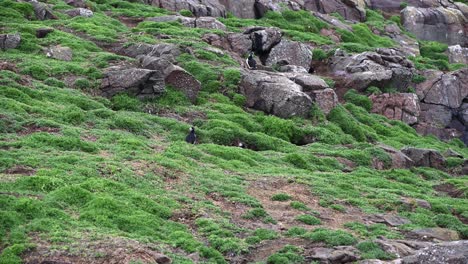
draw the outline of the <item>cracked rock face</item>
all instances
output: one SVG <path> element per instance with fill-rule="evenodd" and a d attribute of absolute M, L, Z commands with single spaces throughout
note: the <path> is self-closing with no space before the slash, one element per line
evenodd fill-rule
<path fill-rule="evenodd" d="M 172 11 L 189 10 L 197 17 L 207 16 L 216 17 L 226 17 L 226 8 L 217 0 L 145 0 L 145 3 Z"/>
<path fill-rule="evenodd" d="M 418 98 L 416 94 L 408 93 L 404 93 L 390 94 L 386 93 L 386 94 L 375 95 L 371 95 L 370 98 L 373 102 L 372 113 L 375 113 L 383 115 L 390 119 L 402 121 L 410 125 L 417 123 L 420 112 L 420 107 Z"/>
<path fill-rule="evenodd" d="M 379 49 L 375 52 L 366 52 L 353 55 L 349 55 L 339 49 L 330 60 L 329 66 L 331 73 L 340 79 L 341 86 L 346 87 L 352 87 L 358 91 L 362 91 L 371 85 L 378 86 L 382 86 L 389 85 L 400 90 L 406 90 L 410 84 L 415 71 L 413 63 L 397 50 L 384 48 Z"/>
<path fill-rule="evenodd" d="M 1 34 L 0 37 L 0 49 L 4 50 L 8 49 L 12 49 L 16 48 L 20 45 L 21 39 L 21 37 L 19 33 L 15 34 Z"/>
<path fill-rule="evenodd" d="M 417 131 L 423 134 L 432 134 L 437 136 L 442 139 L 449 139 L 457 137 L 461 137 L 466 145 L 468 141 L 467 121 L 466 117 L 468 94 L 468 69 L 462 69 L 454 72 L 445 73 L 433 70 L 424 72 L 426 80 L 416 86 L 416 92 L 420 100 L 421 112 L 419 123 L 416 127 Z"/>
<path fill-rule="evenodd" d="M 445 8 L 441 7 L 433 8 L 425 8 L 407 7 L 401 12 L 402 16 L 402 24 L 407 30 L 416 35 L 418 39 L 436 41 L 453 45 L 459 44 L 462 46 L 468 46 L 468 30 L 466 26 L 468 19 L 460 10 L 452 8 Z"/>
<path fill-rule="evenodd" d="M 448 242 L 432 245 L 419 251 L 414 255 L 403 258 L 402 263 L 405 264 L 438 264 L 442 263 L 451 264 L 457 264 L 468 263 L 468 241 L 464 240 L 460 241 Z"/>

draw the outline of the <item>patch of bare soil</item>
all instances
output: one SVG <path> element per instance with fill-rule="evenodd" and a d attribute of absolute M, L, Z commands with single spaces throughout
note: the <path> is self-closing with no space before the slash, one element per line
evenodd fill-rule
<path fill-rule="evenodd" d="M 33 169 L 29 167 L 21 165 L 17 165 L 17 166 L 12 167 L 4 171 L 4 173 L 8 174 L 12 174 L 25 175 L 30 176 L 36 173 L 36 170 Z"/>
<path fill-rule="evenodd" d="M 49 133 L 56 134 L 60 132 L 60 130 L 59 128 L 47 127 L 42 127 L 38 126 L 35 124 L 31 124 L 22 128 L 24 129 L 17 133 L 22 136 L 28 135 L 39 132 L 44 132 Z"/>
<path fill-rule="evenodd" d="M 357 208 L 345 205 L 346 211 L 342 212 L 320 206 L 318 197 L 312 195 L 308 186 L 296 183 L 290 183 L 281 179 L 267 178 L 263 178 L 252 183 L 248 189 L 248 193 L 260 201 L 268 214 L 278 221 L 278 225 L 288 229 L 294 226 L 300 226 L 307 229 L 314 229 L 318 227 L 323 227 L 335 229 L 343 228 L 343 224 L 353 221 L 362 222 L 364 214 Z M 307 212 L 304 212 L 293 208 L 289 205 L 291 201 L 297 201 L 304 203 L 307 207 L 319 213 L 319 217 L 322 221 L 322 225 L 318 226 L 308 226 L 294 219 L 298 216 Z M 293 197 L 290 201 L 272 201 L 270 197 L 279 193 L 285 193 Z"/>
<path fill-rule="evenodd" d="M 32 242 L 38 246 L 34 249 L 23 254 L 23 262 L 29 264 L 43 264 L 47 263 L 74 264 L 117 264 L 140 263 L 170 263 L 170 259 L 166 256 L 158 251 L 156 245 L 146 245 L 133 240 L 129 240 L 121 238 L 109 237 L 99 240 L 86 239 L 84 238 L 74 242 L 72 245 L 65 245 L 61 246 L 53 245 L 48 241 L 41 239 L 37 236 L 33 236 Z"/>
<path fill-rule="evenodd" d="M 453 198 L 464 198 L 465 196 L 465 195 L 464 191 L 458 189 L 452 184 L 448 183 L 444 183 L 433 187 L 436 191 L 447 194 L 448 195 Z"/>

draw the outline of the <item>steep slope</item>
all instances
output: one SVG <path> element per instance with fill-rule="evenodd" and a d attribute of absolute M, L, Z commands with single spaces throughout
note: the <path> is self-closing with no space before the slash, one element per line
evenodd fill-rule
<path fill-rule="evenodd" d="M 348 263 L 370 259 L 393 260 L 426 261 L 418 250 L 429 247 L 443 257 L 465 256 L 468 233 L 467 148 L 458 138 L 448 137 L 445 142 L 433 136 L 422 136 L 404 122 L 420 118 L 413 110 L 419 103 L 450 108 L 450 120 L 466 121 L 460 115 L 465 104 L 466 64 L 451 64 L 443 53 L 448 47 L 436 42 L 421 42 L 421 46 L 399 26 L 397 16 L 388 21 L 380 13 L 368 9 L 354 24 L 337 14 L 310 13 L 304 5 L 291 12 L 272 0 L 260 17 L 256 6 L 255 19 L 193 17 L 190 8 L 118 1 L 77 1 L 17 2 L 7 0 L 0 2 L 1 40 L 0 93 L 0 263 L 311 263 Z M 250 50 L 255 53 L 259 70 L 248 70 L 244 61 Z M 191 125 L 195 127 L 198 138 L 197 145 L 187 144 L 184 139 Z M 392 97 L 394 102 L 376 109 L 378 96 Z M 221 0 L 221 6 L 235 13 L 240 6 Z M 449 95 L 442 93 L 444 78 L 452 81 Z M 438 92 L 451 100 L 440 103 L 432 100 Z M 447 246 L 462 253 L 443 256 Z M 398 103 L 412 97 L 413 106 Z M 401 40 L 415 45 L 400 48 Z M 425 114 L 424 124 L 433 120 Z M 381 113 L 395 120 L 369 112 Z M 367 91 L 374 96 L 361 95 Z"/>

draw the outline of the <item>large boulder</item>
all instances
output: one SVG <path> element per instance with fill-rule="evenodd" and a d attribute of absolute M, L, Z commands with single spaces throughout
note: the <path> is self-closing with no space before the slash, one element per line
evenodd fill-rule
<path fill-rule="evenodd" d="M 232 13 L 235 16 L 241 18 L 249 19 L 257 18 L 257 16 L 255 10 L 255 4 L 258 0 L 238 0 L 234 1 L 230 0 L 219 0 L 220 3 L 225 7 L 227 11 Z"/>
<path fill-rule="evenodd" d="M 432 245 L 417 252 L 413 255 L 403 258 L 402 263 L 405 264 L 442 264 L 440 263 L 449 264 L 461 264 L 468 263 L 468 240 L 464 240 L 462 241 L 446 242 L 438 244 Z"/>
<path fill-rule="evenodd" d="M 407 240 L 390 240 L 383 237 L 373 241 L 381 247 L 386 253 L 395 255 L 399 258 L 407 256 L 414 254 L 418 250 L 424 248 L 432 244 L 428 242 L 415 241 Z"/>
<path fill-rule="evenodd" d="M 405 55 L 396 50 L 384 48 L 386 49 L 377 49 L 376 52 L 366 52 L 358 54 L 350 55 L 341 50 L 337 50 L 332 58 L 328 60 L 330 73 L 336 77 L 338 87 L 344 87 L 348 89 L 351 87 L 359 91 L 363 91 L 368 87 L 372 85 L 380 87 L 390 86 L 402 91 L 406 91 L 408 87 L 412 82 L 412 78 L 415 71 L 413 63 L 406 58 Z"/>
<path fill-rule="evenodd" d="M 251 51 L 252 46 L 252 42 L 249 35 L 241 33 L 229 33 L 225 35 L 221 36 L 213 33 L 209 33 L 202 36 L 202 40 L 210 44 L 211 45 L 233 53 L 238 55 L 238 59 L 240 59 Z"/>
<path fill-rule="evenodd" d="M 110 97 L 123 92 L 134 95 L 141 99 L 149 98 L 153 98 L 161 94 L 165 91 L 164 77 L 162 72 L 152 70 L 135 68 L 126 69 L 114 68 L 110 68 L 105 73 L 101 83 L 101 89 L 103 96 Z"/>
<path fill-rule="evenodd" d="M 356 248 L 348 246 L 337 246 L 339 247 L 329 248 L 317 247 L 313 248 L 310 252 L 306 252 L 308 261 L 309 260 L 319 261 L 321 263 L 329 263 L 333 264 L 346 263 L 350 263 L 360 259 L 360 253 Z"/>
<path fill-rule="evenodd" d="M 436 8 L 425 8 L 407 7 L 401 12 L 402 16 L 402 24 L 407 30 L 416 35 L 418 39 L 428 40 L 442 42 L 451 45 L 459 44 L 462 46 L 468 46 L 468 31 L 466 24 L 468 21 L 463 12 L 457 9 L 440 7 Z"/>
<path fill-rule="evenodd" d="M 72 17 L 82 16 L 83 17 L 91 17 L 93 16 L 93 12 L 91 10 L 84 8 L 74 8 L 76 9 L 72 9 L 64 11 L 64 13 Z"/>
<path fill-rule="evenodd" d="M 52 11 L 51 7 L 45 3 L 39 2 L 36 0 L 31 0 L 30 2 L 33 6 L 34 12 L 37 19 L 40 20 L 57 19 L 57 17 Z"/>
<path fill-rule="evenodd" d="M 201 83 L 192 75 L 180 67 L 172 64 L 171 62 L 164 58 L 151 56 L 140 56 L 139 59 L 142 67 L 146 69 L 153 70 L 161 73 L 164 79 L 164 83 L 171 86 L 177 90 L 182 91 L 193 104 L 196 101 L 198 93 L 201 88 Z"/>
<path fill-rule="evenodd" d="M 19 33 L 15 33 L 17 34 L 0 34 L 0 49 L 4 50 L 9 49 L 13 49 L 17 48 L 20 44 L 21 40 L 21 37 Z"/>
<path fill-rule="evenodd" d="M 145 0 L 146 3 L 162 8 L 172 11 L 188 10 L 192 12 L 195 16 L 200 17 L 204 16 L 221 17 L 226 17 L 226 8 L 217 0 Z"/>
<path fill-rule="evenodd" d="M 323 90 L 314 90 L 309 93 L 311 97 L 318 107 L 322 110 L 325 115 L 329 114 L 331 110 L 337 106 L 339 104 L 338 97 L 334 90 L 330 88 L 327 88 Z"/>
<path fill-rule="evenodd" d="M 253 50 L 259 53 L 263 53 L 268 52 L 276 45 L 281 41 L 282 37 L 282 33 L 279 28 L 273 27 L 268 28 L 256 27 L 251 27 L 246 30 L 243 34 L 249 34 L 252 41 L 252 46 Z"/>
<path fill-rule="evenodd" d="M 302 43 L 293 41 L 286 40 L 282 40 L 281 42 L 272 48 L 268 55 L 261 57 L 262 61 L 264 65 L 271 66 L 283 64 L 288 64 L 293 65 L 300 66 L 304 67 L 308 72 L 312 61 L 312 51 L 310 47 Z"/>
<path fill-rule="evenodd" d="M 398 25 L 391 23 L 393 24 L 388 24 L 384 26 L 384 32 L 382 32 L 382 35 L 390 38 L 394 41 L 399 44 L 397 48 L 400 51 L 405 55 L 408 56 L 416 56 L 420 55 L 419 44 L 417 40 L 408 36 L 407 34 L 403 33 Z"/>
<path fill-rule="evenodd" d="M 459 45 L 453 45 L 455 46 L 451 46 L 448 48 L 448 52 L 449 62 L 452 63 L 457 63 L 468 64 L 468 48 L 464 47 L 462 47 Z"/>
<path fill-rule="evenodd" d="M 409 147 L 400 150 L 405 154 L 412 160 L 413 160 L 416 166 L 426 167 L 430 167 L 442 170 L 446 168 L 446 160 L 438 151 L 429 149 L 424 149 Z"/>
<path fill-rule="evenodd" d="M 127 56 L 136 58 L 141 55 L 159 57 L 163 57 L 171 62 L 175 62 L 175 58 L 176 58 L 182 53 L 177 45 L 165 43 L 154 44 L 154 45 L 143 43 L 139 43 L 137 44 L 133 44 L 123 49 L 123 53 Z"/>
<path fill-rule="evenodd" d="M 365 21 L 366 17 L 366 10 L 365 12 L 366 5 L 364 0 L 308 0 L 310 1 L 305 1 L 304 8 L 308 10 L 315 11 L 322 13 L 328 14 L 333 13 L 338 13 L 348 20 L 361 21 Z"/>
<path fill-rule="evenodd" d="M 399 120 L 411 125 L 416 123 L 420 114 L 420 110 L 419 101 L 417 95 L 412 93 L 399 93 L 393 94 L 385 93 L 378 95 L 371 95 L 370 98 L 373 103 L 372 109 L 372 113 L 377 113 L 385 116 L 390 119 Z"/>
<path fill-rule="evenodd" d="M 239 87 L 241 93 L 246 96 L 246 106 L 263 111 L 266 113 L 275 115 L 281 117 L 286 118 L 294 116 L 299 116 L 304 117 L 308 116 L 310 109 L 312 105 L 312 101 L 310 97 L 302 91 L 302 87 L 283 75 L 270 72 L 260 71 L 241 71 L 241 81 Z"/>
<path fill-rule="evenodd" d="M 414 164 L 414 163 L 407 155 L 400 151 L 389 146 L 388 146 L 381 144 L 378 146 L 385 151 L 391 158 L 392 159 L 392 163 L 391 168 L 411 168 Z"/>
<path fill-rule="evenodd" d="M 51 47 L 45 50 L 46 56 L 49 57 L 59 60 L 66 61 L 71 61 L 73 57 L 73 53 L 71 48 L 67 47 L 63 47 L 59 45 Z"/>
<path fill-rule="evenodd" d="M 422 72 L 426 79 L 424 82 L 416 85 L 416 92 L 420 100 L 421 112 L 419 122 L 415 127 L 419 133 L 426 135 L 431 134 L 436 136 L 444 140 L 448 140 L 454 138 L 461 138 L 468 145 L 468 135 L 466 110 L 468 105 L 465 103 L 468 97 L 468 69 L 465 68 L 454 72 L 445 73 L 438 71 L 428 71 Z"/>

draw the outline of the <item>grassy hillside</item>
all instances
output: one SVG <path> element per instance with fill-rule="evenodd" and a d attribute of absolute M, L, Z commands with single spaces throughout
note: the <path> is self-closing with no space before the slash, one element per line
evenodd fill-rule
<path fill-rule="evenodd" d="M 449 173 L 429 168 L 390 169 L 391 159 L 377 144 L 381 143 L 397 148 L 411 146 L 436 149 L 442 152 L 451 149 L 468 158 L 468 150 L 459 140 L 443 143 L 434 137 L 421 137 L 409 126 L 368 112 L 364 108 L 350 103 L 337 107 L 327 116 L 314 108 L 310 119 L 282 119 L 241 107 L 246 99 L 235 91 L 240 77 L 236 62 L 228 56 L 220 57 L 202 49 L 209 44 L 199 42 L 201 34 L 210 30 L 184 28 L 179 23 L 159 24 L 145 21 L 132 29 L 118 20 L 119 16 L 158 16 L 169 12 L 149 6 L 121 1 L 87 1 L 96 14 L 91 18 L 71 18 L 57 11 L 72 8 L 60 0 L 51 0 L 59 20 L 34 21 L 31 6 L 7 0 L 0 2 L 0 18 L 4 32 L 21 32 L 22 41 L 19 48 L 0 52 L 2 63 L 0 77 L 0 263 L 20 263 L 34 257 L 60 256 L 69 260 L 98 260 L 112 257 L 112 252 L 123 245 L 135 251 L 126 254 L 133 263 L 145 262 L 145 254 L 160 252 L 170 257 L 174 263 L 225 263 L 243 259 L 253 263 L 304 263 L 303 248 L 311 242 L 324 246 L 356 245 L 366 258 L 390 259 L 394 257 L 385 253 L 371 241 L 374 237 L 402 238 L 407 231 L 425 227 L 444 227 L 457 231 L 464 239 L 468 238 L 468 226 L 459 219 L 468 219 L 467 176 L 453 178 Z M 108 99 L 97 96 L 103 68 L 120 63 L 131 63 L 133 59 L 113 54 L 103 49 L 116 43 L 158 42 L 151 34 L 171 34 L 171 42 L 193 47 L 196 56 L 185 53 L 178 58 L 182 66 L 195 75 L 203 87 L 196 104 L 192 105 L 180 92 L 170 89 L 160 99 L 141 101 L 124 94 Z M 251 24 L 280 26 L 292 39 L 330 45 L 330 40 L 316 34 L 323 25 L 305 13 L 282 13 L 272 13 L 260 21 L 229 18 L 222 20 L 232 30 Z M 394 229 L 381 224 L 364 225 L 364 216 L 374 213 L 392 213 L 406 217 L 412 222 Z M 41 48 L 57 44 L 73 48 L 73 61 L 67 62 L 47 58 Z M 453 198 L 435 191 L 433 187 L 444 183 L 451 183 L 462 192 L 462 198 Z M 400 201 L 403 197 L 428 201 L 433 209 L 407 206 Z M 185 144 L 184 138 L 191 124 L 195 125 L 200 142 L 196 145 Z M 34 37 L 36 28 L 54 28 L 53 32 L 43 39 Z M 297 17 L 297 24 L 312 23 L 311 34 L 302 33 L 293 20 Z M 376 35 L 376 43 L 359 43 L 368 47 L 392 45 Z M 455 171 L 464 159 L 449 158 L 449 167 Z M 238 139 L 253 149 L 245 149 L 229 146 Z M 300 142 L 306 137 L 315 138 L 315 143 L 304 145 Z M 356 30 L 370 31 L 365 24 L 357 24 Z M 375 170 L 375 163 L 381 163 L 387 169 Z"/>

